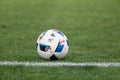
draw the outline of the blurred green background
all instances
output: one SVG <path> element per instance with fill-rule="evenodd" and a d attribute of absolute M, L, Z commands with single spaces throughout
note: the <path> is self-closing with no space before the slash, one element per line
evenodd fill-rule
<path fill-rule="evenodd" d="M 65 60 L 66 61 L 79 61 L 77 62 L 84 61 L 115 61 L 115 62 L 120 60 L 120 35 L 119 37 L 120 31 L 120 1 L 118 0 L 95 0 L 91 1 L 85 0 L 54 0 L 49 1 L 47 0 L 35 0 L 37 1 L 29 0 L 19 0 L 21 1 L 13 0 L 0 0 L 0 60 L 2 61 L 6 60 L 15 61 L 13 60 L 20 61 L 41 61 L 38 56 L 36 52 L 35 45 L 37 38 L 42 31 L 49 29 L 56 29 L 60 30 L 67 35 L 70 45 L 70 50 L 68 56 Z"/>
<path fill-rule="evenodd" d="M 68 38 L 70 45 L 70 49 L 68 54 L 66 58 L 62 60 L 58 60 L 60 61 L 67 62 L 119 62 L 120 60 L 120 1 L 118 0 L 91 0 L 93 1 L 87 0 L 0 0 L 0 61 L 19 61 L 42 62 L 48 62 L 48 60 L 43 60 L 45 59 L 40 58 L 36 51 L 36 41 L 39 35 L 44 31 L 48 29 L 57 29 L 63 32 Z M 120 75 L 119 68 L 108 68 L 86 67 L 56 67 L 54 72 L 54 67 L 28 67 L 28 68 L 21 66 L 0 66 L 0 79 L 3 80 L 24 80 L 28 79 L 28 80 L 32 79 L 36 80 L 41 78 L 45 80 L 52 80 L 56 79 L 59 80 L 63 79 L 68 80 L 74 80 L 91 80 L 118 80 L 120 79 Z"/>

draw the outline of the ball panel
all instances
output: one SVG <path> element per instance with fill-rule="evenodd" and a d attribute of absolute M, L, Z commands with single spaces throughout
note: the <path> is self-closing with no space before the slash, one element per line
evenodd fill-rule
<path fill-rule="evenodd" d="M 55 52 L 61 52 L 63 49 L 64 45 L 62 44 L 61 46 L 60 42 L 60 40 L 56 48 Z"/>
<path fill-rule="evenodd" d="M 50 58 L 52 60 L 58 60 L 58 59 L 54 53 Z"/>

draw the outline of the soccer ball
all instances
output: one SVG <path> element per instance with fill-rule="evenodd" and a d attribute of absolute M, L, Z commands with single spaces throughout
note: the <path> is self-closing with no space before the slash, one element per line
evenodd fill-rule
<path fill-rule="evenodd" d="M 68 40 L 66 36 L 60 31 L 55 29 L 52 29 L 45 31 L 41 34 L 39 36 L 37 40 L 37 46 L 36 44 L 37 51 L 41 58 L 42 57 L 43 59 L 47 59 L 54 60 L 63 59 L 67 54 L 69 49 Z"/>

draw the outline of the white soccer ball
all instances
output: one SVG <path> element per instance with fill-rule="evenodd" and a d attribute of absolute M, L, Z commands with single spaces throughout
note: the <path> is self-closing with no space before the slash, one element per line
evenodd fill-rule
<path fill-rule="evenodd" d="M 41 58 L 42 57 L 43 59 L 47 59 L 54 60 L 63 59 L 67 54 L 69 49 L 68 40 L 66 36 L 60 31 L 55 29 L 53 29 L 45 31 L 41 34 L 40 35 L 37 40 L 37 47 L 36 45 L 37 51 Z"/>

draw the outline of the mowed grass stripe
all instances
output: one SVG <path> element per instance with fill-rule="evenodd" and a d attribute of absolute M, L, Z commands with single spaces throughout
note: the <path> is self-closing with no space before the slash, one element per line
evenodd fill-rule
<path fill-rule="evenodd" d="M 120 67 L 120 63 L 108 62 L 87 62 L 83 63 L 69 62 L 22 62 L 12 61 L 14 62 L 10 61 L 0 61 L 0 65 L 3 66 L 3 65 L 8 66 L 91 66 L 104 67 Z"/>

